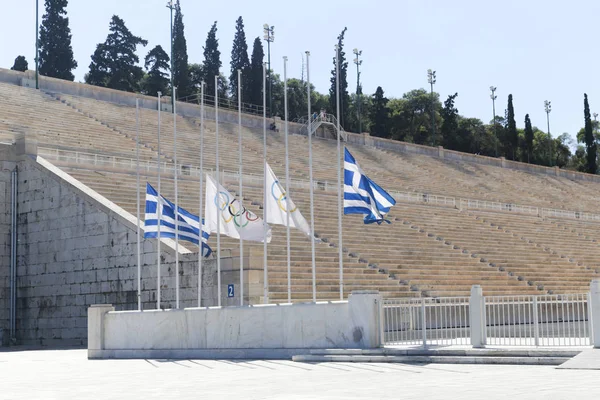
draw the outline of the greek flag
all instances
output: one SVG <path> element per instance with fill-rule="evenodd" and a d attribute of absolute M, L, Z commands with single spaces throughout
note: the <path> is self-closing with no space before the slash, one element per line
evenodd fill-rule
<path fill-rule="evenodd" d="M 344 214 L 365 214 L 364 223 L 368 224 L 376 222 L 379 224 L 382 222 L 391 223 L 384 219 L 384 215 L 388 213 L 390 209 L 396 202 L 388 193 L 365 175 L 354 158 L 349 151 L 345 148 L 344 169 Z"/>
<path fill-rule="evenodd" d="M 160 238 L 175 238 L 175 214 L 174 216 L 175 205 L 164 197 L 160 195 L 160 202 L 157 191 L 147 182 L 145 217 L 145 238 L 158 238 L 158 210 L 159 204 L 161 209 Z M 199 217 L 178 206 L 178 238 L 199 245 Z M 203 256 L 208 257 L 212 252 L 211 248 L 207 245 L 209 235 L 203 220 L 202 235 L 202 244 Z"/>

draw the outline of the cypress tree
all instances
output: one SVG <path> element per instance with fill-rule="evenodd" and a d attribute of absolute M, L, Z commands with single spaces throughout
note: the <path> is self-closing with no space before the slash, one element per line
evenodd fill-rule
<path fill-rule="evenodd" d="M 14 70 L 23 72 L 27 70 L 28 68 L 28 64 L 24 56 L 20 55 L 21 56 L 16 57 L 13 67 L 11 67 L 11 70 Z"/>
<path fill-rule="evenodd" d="M 389 123 L 389 110 L 387 106 L 388 99 L 384 97 L 384 92 L 380 85 L 378 86 L 374 95 L 370 114 L 371 124 L 371 134 L 377 137 L 390 138 Z"/>
<path fill-rule="evenodd" d="M 593 133 L 593 129 L 590 112 L 587 94 L 584 94 L 584 116 L 585 124 L 584 128 L 585 132 L 585 141 L 587 154 L 587 158 L 586 169 L 588 173 L 595 174 L 597 173 L 597 146 L 595 138 Z"/>
<path fill-rule="evenodd" d="M 506 152 L 509 157 L 511 157 L 511 160 L 516 160 L 516 154 L 518 146 L 518 133 L 516 128 L 516 124 L 514 111 L 513 104 L 513 97 L 510 93 L 508 97 L 507 118 L 507 152 Z"/>
<path fill-rule="evenodd" d="M 139 62 L 139 58 L 135 53 L 138 44 L 146 46 L 148 41 L 133 35 L 125 25 L 124 21 L 115 14 L 111 20 L 109 27 L 110 33 L 104 43 L 98 44 L 93 56 L 90 65 L 90 71 L 86 76 L 86 83 L 94 85 L 132 92 L 139 91 L 139 85 L 144 73 L 141 67 L 135 65 Z"/>
<path fill-rule="evenodd" d="M 261 40 L 258 36 L 254 41 L 251 59 L 250 70 L 246 79 L 248 87 L 246 91 L 248 97 L 247 98 L 246 102 L 254 105 L 261 106 L 263 102 L 262 98 L 263 82 L 263 72 L 264 52 Z"/>
<path fill-rule="evenodd" d="M 42 18 L 39 41 L 40 46 L 39 51 L 39 73 L 42 75 L 72 81 L 74 80 L 74 76 L 71 71 L 76 68 L 78 64 L 74 59 L 71 43 L 72 37 L 69 26 L 69 20 L 66 15 L 67 0 L 45 0 L 45 6 L 46 12 Z"/>
<path fill-rule="evenodd" d="M 458 95 L 458 92 L 453 95 L 449 95 L 447 99 L 444 103 L 444 107 L 442 108 L 441 115 L 443 120 L 441 128 L 441 131 L 443 139 L 443 146 L 448 149 L 457 150 L 459 145 L 458 128 L 458 111 L 455 105 L 455 100 Z"/>
<path fill-rule="evenodd" d="M 531 161 L 532 154 L 533 150 L 533 143 L 534 135 L 531 122 L 529 115 L 530 114 L 526 114 L 525 119 L 525 150 L 527 157 L 527 162 L 530 163 Z"/>
<path fill-rule="evenodd" d="M 173 59 L 173 77 L 174 85 L 177 89 L 177 97 L 180 98 L 193 94 L 194 91 L 191 82 L 188 62 L 187 45 L 184 33 L 183 14 L 182 14 L 179 0 L 177 0 L 175 7 L 175 15 L 173 29 L 173 51 L 172 55 Z"/>
<path fill-rule="evenodd" d="M 340 77 L 339 81 L 340 103 L 340 124 L 343 128 L 345 122 L 347 121 L 347 114 L 350 98 L 348 92 L 347 73 L 348 63 L 345 57 L 345 53 L 343 50 L 343 40 L 347 30 L 346 26 L 338 37 L 339 56 L 340 68 L 339 66 Z M 336 66 L 336 62 L 337 58 L 334 54 L 333 61 L 334 67 L 332 71 L 332 76 L 330 80 L 331 84 L 329 92 L 329 104 L 331 112 L 335 113 L 337 109 L 336 100 L 336 73 L 337 75 Z"/>
<path fill-rule="evenodd" d="M 149 71 L 145 81 L 143 89 L 146 95 L 156 96 L 158 92 L 167 93 L 169 85 L 168 73 L 163 71 L 170 71 L 169 64 L 170 58 L 160 45 L 156 45 L 145 57 L 145 68 Z"/>
<path fill-rule="evenodd" d="M 204 51 L 204 57 L 205 57 L 203 69 L 206 85 L 206 94 L 213 97 L 215 93 L 215 76 L 220 76 L 220 69 L 222 64 L 220 58 L 220 52 L 218 49 L 218 39 L 216 38 L 217 26 L 217 21 L 215 21 L 210 30 L 207 37 L 205 46 L 203 47 Z"/>
<path fill-rule="evenodd" d="M 243 18 L 240 16 L 236 22 L 236 30 L 231 55 L 231 62 L 230 89 L 231 97 L 237 101 L 238 89 L 238 70 L 242 70 L 242 101 L 247 102 L 249 96 L 245 93 L 248 91 L 247 78 L 245 75 L 248 71 L 250 64 L 248 56 L 248 47 L 246 41 L 246 36 L 244 30 Z"/>

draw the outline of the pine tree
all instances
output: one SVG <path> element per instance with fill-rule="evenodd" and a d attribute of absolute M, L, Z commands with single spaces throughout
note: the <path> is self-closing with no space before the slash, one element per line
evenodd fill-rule
<path fill-rule="evenodd" d="M 518 133 L 516 128 L 516 124 L 514 111 L 513 104 L 513 97 L 510 93 L 508 97 L 507 118 L 507 140 L 507 150 L 506 154 L 510 157 L 511 160 L 516 160 L 516 154 L 518 146 Z"/>
<path fill-rule="evenodd" d="M 373 98 L 370 115 L 371 123 L 371 134 L 377 137 L 390 138 L 389 123 L 389 110 L 387 106 L 388 99 L 384 97 L 384 92 L 380 85 L 378 86 L 374 95 L 372 96 Z"/>
<path fill-rule="evenodd" d="M 457 150 L 459 145 L 460 138 L 458 136 L 458 110 L 455 106 L 455 100 L 458 95 L 458 92 L 453 95 L 449 95 L 445 102 L 441 112 L 442 119 L 441 132 L 443 140 L 443 146 L 448 149 Z"/>
<path fill-rule="evenodd" d="M 194 93 L 193 87 L 191 83 L 189 70 L 187 48 L 186 39 L 184 33 L 183 15 L 182 14 L 179 0 L 177 0 L 175 7 L 175 15 L 173 29 L 173 47 L 172 51 L 173 63 L 173 77 L 174 85 L 177 89 L 177 96 L 179 99 Z"/>
<path fill-rule="evenodd" d="M 258 36 L 254 41 L 249 72 L 246 77 L 247 85 L 247 89 L 245 93 L 247 96 L 245 102 L 258 106 L 262 106 L 263 102 L 263 97 L 262 93 L 263 87 L 263 72 L 264 52 L 261 40 Z"/>
<path fill-rule="evenodd" d="M 17 57 L 16 56 L 13 67 L 11 67 L 11 70 L 19 71 L 23 72 L 27 70 L 28 68 L 28 64 L 25 57 L 21 55 Z"/>
<path fill-rule="evenodd" d="M 587 158 L 586 169 L 588 173 L 595 174 L 597 173 L 597 146 L 596 141 L 594 136 L 587 94 L 584 94 L 584 116 L 585 124 L 584 128 L 585 132 L 585 142 L 586 146 Z"/>
<path fill-rule="evenodd" d="M 218 49 L 218 39 L 216 38 L 217 26 L 217 21 L 215 21 L 210 30 L 207 37 L 205 46 L 203 47 L 204 51 L 204 63 L 203 68 L 206 85 L 206 94 L 213 97 L 215 94 L 215 76 L 220 76 L 220 69 L 222 64 L 220 58 L 220 52 Z"/>
<path fill-rule="evenodd" d="M 527 115 L 526 113 L 525 120 L 525 151 L 528 163 L 530 163 L 532 158 L 533 147 L 533 143 L 534 135 L 530 118 L 528 113 Z"/>
<path fill-rule="evenodd" d="M 145 80 L 143 90 L 145 94 L 152 96 L 156 96 L 160 90 L 164 95 L 168 91 L 169 83 L 168 72 L 162 72 L 170 70 L 169 65 L 170 58 L 160 45 L 156 45 L 145 57 L 145 68 L 149 71 Z"/>
<path fill-rule="evenodd" d="M 86 83 L 98 86 L 102 86 L 115 89 L 133 92 L 139 90 L 139 83 L 144 74 L 142 68 L 136 65 L 139 61 L 138 57 L 135 53 L 138 44 L 146 46 L 148 41 L 133 35 L 125 25 L 124 21 L 115 14 L 111 20 L 109 27 L 110 33 L 104 43 L 99 43 L 92 57 L 92 61 L 90 65 L 90 72 L 86 76 Z"/>
<path fill-rule="evenodd" d="M 248 71 L 250 64 L 248 56 L 248 50 L 242 17 L 240 16 L 236 22 L 236 30 L 231 55 L 231 62 L 230 89 L 231 97 L 237 101 L 238 89 L 238 70 L 242 71 L 242 99 L 245 103 L 248 97 L 246 93 L 248 90 L 247 79 L 245 75 Z"/>
<path fill-rule="evenodd" d="M 66 15 L 67 0 L 46 0 L 45 5 L 46 12 L 43 17 L 40 32 L 39 42 L 40 46 L 39 51 L 39 73 L 42 75 L 71 81 L 75 80 L 72 72 L 78 65 L 74 58 L 71 43 L 72 36 L 70 32 L 69 24 L 69 20 Z"/>
<path fill-rule="evenodd" d="M 338 37 L 339 59 L 340 66 L 339 69 L 340 77 L 339 81 L 340 103 L 340 117 L 339 115 L 340 124 L 343 128 L 345 122 L 348 121 L 347 114 L 350 98 L 348 93 L 347 72 L 348 63 L 345 57 L 345 53 L 343 50 L 343 41 L 347 28 L 345 28 Z M 334 113 L 337 111 L 336 98 L 337 91 L 336 90 L 336 76 L 337 72 L 336 67 L 337 57 L 334 55 L 333 60 L 334 67 L 332 71 L 332 76 L 330 80 L 331 84 L 329 92 L 329 104 L 331 112 Z"/>

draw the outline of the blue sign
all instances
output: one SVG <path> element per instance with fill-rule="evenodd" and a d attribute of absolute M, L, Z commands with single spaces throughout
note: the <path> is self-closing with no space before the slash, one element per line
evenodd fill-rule
<path fill-rule="evenodd" d="M 234 284 L 228 284 L 227 293 L 228 298 L 230 298 L 234 297 Z"/>

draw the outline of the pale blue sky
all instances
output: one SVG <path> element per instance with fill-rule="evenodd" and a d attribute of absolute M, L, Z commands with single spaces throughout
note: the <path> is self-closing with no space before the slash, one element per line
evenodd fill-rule
<path fill-rule="evenodd" d="M 588 92 L 592 112 L 600 110 L 598 80 L 592 70 L 598 57 L 594 48 L 600 15 L 600 2 L 591 0 L 397 0 L 257 1 L 219 1 L 181 0 L 190 62 L 202 62 L 202 46 L 212 22 L 216 19 L 224 73 L 229 76 L 229 61 L 236 18 L 242 14 L 250 51 L 254 37 L 262 35 L 262 25 L 266 22 L 275 26 L 275 42 L 272 47 L 272 68 L 282 74 L 284 54 L 289 57 L 289 77 L 301 77 L 301 53 L 311 50 L 311 80 L 321 92 L 327 92 L 337 34 L 347 25 L 345 47 L 351 63 L 353 48 L 363 49 L 362 81 L 365 93 L 372 93 L 380 84 L 388 97 L 398 97 L 408 90 L 428 86 L 426 72 L 429 67 L 437 71 L 436 91 L 443 97 L 458 91 L 457 106 L 462 115 L 479 118 L 487 122 L 493 117 L 489 86 L 498 86 L 497 114 L 503 115 L 508 94 L 513 93 L 517 125 L 522 128 L 525 114 L 529 113 L 534 125 L 547 130 L 543 103 L 545 99 L 552 100 L 551 129 L 553 136 L 566 132 L 574 136 L 583 123 L 583 93 Z M 105 40 L 111 15 L 116 14 L 123 18 L 131 31 L 149 41 L 148 47 L 137 49 L 141 60 L 152 46 L 159 44 L 168 50 L 169 38 L 169 11 L 164 0 L 70 0 L 68 7 L 75 57 L 80 65 L 75 72 L 76 80 L 83 80 L 96 44 Z M 33 67 L 35 0 L 0 0 L 0 67 L 10 68 L 16 55 L 23 54 Z M 356 86 L 355 64 L 350 64 L 348 79 L 352 92 Z M 40 0 L 40 21 L 44 1 Z"/>

